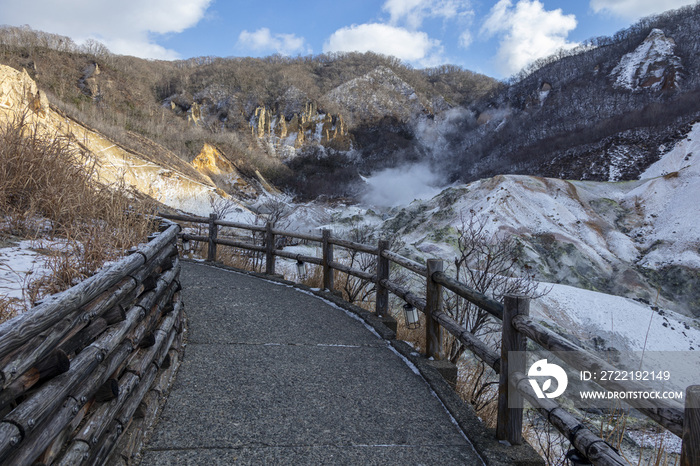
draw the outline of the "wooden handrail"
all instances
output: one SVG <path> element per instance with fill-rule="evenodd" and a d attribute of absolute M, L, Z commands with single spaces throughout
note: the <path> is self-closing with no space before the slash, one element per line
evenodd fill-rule
<path fill-rule="evenodd" d="M 209 217 L 202 217 L 187 215 L 183 215 L 169 214 L 160 212 L 158 215 L 159 217 L 177 222 L 200 223 L 209 223 Z"/>
<path fill-rule="evenodd" d="M 557 356 L 578 370 L 589 370 L 594 372 L 607 371 L 615 371 L 619 369 L 604 360 L 594 355 L 543 326 L 527 316 L 515 316 L 512 320 L 512 326 L 520 333 L 526 336 L 548 350 L 557 352 Z M 635 400 L 631 399 L 625 401 L 659 424 L 678 436 L 682 436 L 683 426 L 683 404 L 669 400 L 656 400 L 657 407 L 640 406 Z M 619 381 L 612 378 L 595 382 L 605 388 L 614 391 L 646 391 L 650 389 L 637 381 Z"/>
<path fill-rule="evenodd" d="M 588 455 L 588 459 L 597 465 L 606 466 L 621 466 L 629 464 L 612 447 L 586 427 L 575 417 L 553 400 L 545 398 L 538 398 L 529 382 L 529 377 L 521 372 L 511 372 L 509 381 L 528 401 L 533 406 L 542 414 L 544 418 L 559 430 L 572 444 L 580 452 Z"/>
<path fill-rule="evenodd" d="M 463 298 L 467 300 L 488 312 L 495 317 L 501 320 L 503 319 L 503 304 L 489 298 L 484 294 L 472 289 L 448 276 L 443 272 L 438 272 L 433 274 L 431 279 Z"/>
<path fill-rule="evenodd" d="M 376 282 L 376 274 L 372 274 L 361 270 L 355 269 L 338 262 L 331 261 L 329 265 L 334 269 L 370 282 Z"/>
<path fill-rule="evenodd" d="M 263 225 L 253 225 L 235 222 L 226 221 L 220 220 L 216 220 L 215 223 L 216 225 L 221 226 L 234 228 L 243 229 L 251 231 L 264 232 L 266 231 L 266 227 Z"/>
<path fill-rule="evenodd" d="M 322 259 L 317 257 L 309 256 L 304 255 L 285 251 L 277 249 L 273 252 L 277 256 L 299 261 L 299 262 L 310 263 L 317 265 L 322 265 Z"/>
<path fill-rule="evenodd" d="M 382 251 L 382 256 L 401 266 L 418 274 L 422 276 L 427 278 L 428 274 L 427 267 L 424 265 L 418 263 L 389 250 Z"/>
<path fill-rule="evenodd" d="M 596 464 L 611 465 L 625 464 L 615 450 L 585 427 L 553 400 L 537 398 L 520 366 L 514 373 L 503 377 L 503 358 L 442 310 L 440 301 L 434 293 L 431 303 L 389 279 L 387 264 L 382 265 L 382 260 L 388 260 L 427 279 L 428 291 L 432 284 L 443 287 L 472 303 L 500 320 L 504 320 L 504 305 L 471 288 L 438 270 L 429 274 L 428 267 L 389 250 L 384 246 L 375 247 L 333 237 L 328 229 L 324 231 L 322 236 L 308 235 L 251 225 L 235 224 L 237 228 L 269 232 L 265 244 L 271 244 L 275 236 L 287 236 L 321 243 L 322 257 L 318 258 L 245 243 L 235 242 L 237 247 L 263 252 L 272 257 L 277 256 L 322 265 L 324 269 L 324 288 L 333 290 L 333 269 L 376 284 L 378 293 L 390 292 L 419 310 L 456 338 L 469 350 L 501 376 L 501 384 L 510 384 L 527 399 L 563 434 L 569 438 L 574 446 Z M 565 362 L 581 370 L 591 370 L 597 367 L 606 370 L 616 370 L 613 366 L 549 330 L 526 315 L 515 315 L 504 323 L 504 328 L 512 328 L 514 337 L 520 336 L 529 338 L 549 350 L 556 351 Z M 657 408 L 635 407 L 653 420 L 677 435 L 683 435 L 683 407 L 678 403 L 660 401 Z M 333 245 L 360 252 L 377 255 L 377 274 L 354 269 L 333 259 Z M 500 426 L 506 438 L 517 441 L 519 436 L 520 423 L 508 413 L 510 427 Z M 612 382 L 601 386 L 613 390 L 630 389 L 630 385 L 622 385 Z M 210 237 L 182 234 L 183 239 L 210 242 Z M 177 216 L 177 220 L 205 223 L 206 219 Z M 376 311 L 379 316 L 385 304 L 378 298 Z M 216 238 L 214 244 L 227 244 L 225 240 Z M 698 432 L 693 432 L 693 441 L 697 441 Z M 216 220 L 216 225 L 231 223 Z M 515 416 L 521 418 L 522 414 L 518 412 Z"/>
<path fill-rule="evenodd" d="M 317 242 L 322 242 L 322 235 L 303 234 L 305 233 L 292 232 L 281 230 L 273 229 L 273 234 L 277 236 L 284 236 L 303 240 Z"/>
<path fill-rule="evenodd" d="M 395 283 L 385 279 L 380 281 L 381 285 L 383 286 L 394 294 L 413 306 L 417 309 L 424 313 L 426 312 L 426 300 L 417 296 L 412 292 L 406 289 Z"/>
<path fill-rule="evenodd" d="M 359 243 L 354 242 L 333 237 L 331 237 L 329 241 L 332 244 L 363 253 L 378 255 L 378 248 L 376 247 L 366 245 Z"/>

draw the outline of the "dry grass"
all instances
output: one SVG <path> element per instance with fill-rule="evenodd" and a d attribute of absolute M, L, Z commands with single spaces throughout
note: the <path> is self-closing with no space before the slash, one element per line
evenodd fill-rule
<path fill-rule="evenodd" d="M 497 424 L 498 400 L 498 376 L 484 363 L 474 358 L 462 357 L 458 365 L 458 375 L 456 391 L 461 398 L 472 406 L 476 413 L 485 425 L 490 428 L 495 428 Z"/>
<path fill-rule="evenodd" d="M 20 115 L 0 129 L 0 212 L 2 219 L 0 234 L 16 236 L 25 239 L 56 238 L 65 245 L 61 252 L 47 255 L 46 266 L 52 271 L 52 276 L 30 284 L 28 290 L 34 299 L 66 289 L 100 269 L 106 261 L 116 259 L 128 248 L 144 240 L 154 228 L 149 216 L 155 212 L 155 203 L 138 197 L 123 184 L 106 185 L 100 182 L 97 167 L 92 156 L 66 137 L 58 135 L 44 136 L 34 127 L 26 123 L 25 117 Z"/>

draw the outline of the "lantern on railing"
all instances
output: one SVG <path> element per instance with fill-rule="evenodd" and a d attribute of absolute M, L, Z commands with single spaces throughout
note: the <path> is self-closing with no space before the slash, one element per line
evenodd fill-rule
<path fill-rule="evenodd" d="M 406 328 L 411 329 L 415 329 L 420 328 L 420 324 L 418 312 L 409 302 L 403 305 Z"/>
<path fill-rule="evenodd" d="M 183 250 L 185 253 L 189 253 L 190 251 L 190 243 L 189 238 L 188 238 L 185 236 L 182 237 L 182 242 Z"/>
<path fill-rule="evenodd" d="M 307 273 L 306 268 L 306 264 L 302 261 L 299 259 L 297 259 L 296 268 L 297 266 L 297 276 L 299 280 L 305 279 Z"/>
<path fill-rule="evenodd" d="M 589 465 L 593 464 L 583 455 L 576 449 L 572 449 L 567 452 L 566 457 L 569 461 L 571 465 L 582 465 L 580 466 Z"/>

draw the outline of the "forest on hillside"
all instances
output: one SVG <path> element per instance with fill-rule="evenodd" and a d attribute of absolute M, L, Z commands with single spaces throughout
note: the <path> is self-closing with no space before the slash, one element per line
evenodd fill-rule
<path fill-rule="evenodd" d="M 157 159 L 159 152 L 167 148 L 189 163 L 207 142 L 216 146 L 246 174 L 256 170 L 299 197 L 353 195 L 360 175 L 408 163 L 427 162 L 448 181 L 468 181 L 501 173 L 517 173 L 580 179 L 608 180 L 611 163 L 620 165 L 619 179 L 633 179 L 659 156 L 657 148 L 680 136 L 700 115 L 700 4 L 644 19 L 611 37 L 592 38 L 573 50 L 541 59 L 505 83 L 449 64 L 429 69 L 415 69 L 394 58 L 371 53 L 324 54 L 315 56 L 250 58 L 200 57 L 176 61 L 146 60 L 113 54 L 96 40 L 77 46 L 71 39 L 26 28 L 0 27 L 0 63 L 25 70 L 48 95 L 53 106 L 129 148 Z M 328 140 L 308 140 L 294 149 L 294 157 L 281 158 L 271 138 L 260 138 L 254 133 L 260 107 L 276 118 L 289 120 L 310 108 L 319 115 L 330 115 L 347 123 L 349 143 L 337 146 Z M 631 90 L 615 86 L 611 74 L 624 55 L 634 51 L 657 28 L 674 44 L 673 86 L 659 90 Z M 392 101 L 396 92 L 413 93 L 418 104 L 409 108 L 361 108 L 362 96 L 337 97 L 339 93 L 359 92 L 347 84 L 378 72 L 387 69 L 373 78 L 376 99 Z M 427 133 L 439 135 L 438 143 L 425 141 Z"/>

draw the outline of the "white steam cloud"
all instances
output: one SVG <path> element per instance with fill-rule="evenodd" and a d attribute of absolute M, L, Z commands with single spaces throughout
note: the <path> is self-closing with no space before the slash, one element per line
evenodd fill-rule
<path fill-rule="evenodd" d="M 366 185 L 366 192 L 360 197 L 365 204 L 377 207 L 393 207 L 407 205 L 417 199 L 429 199 L 440 193 L 444 188 L 440 186 L 441 178 L 431 170 L 427 164 L 421 163 L 394 168 L 385 169 L 365 179 Z"/>

